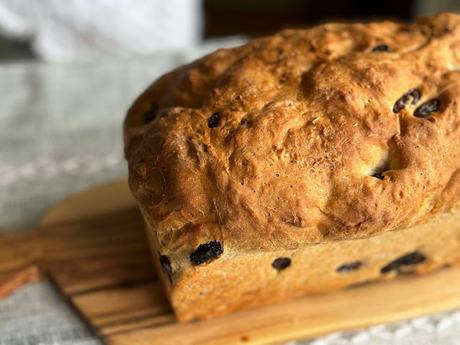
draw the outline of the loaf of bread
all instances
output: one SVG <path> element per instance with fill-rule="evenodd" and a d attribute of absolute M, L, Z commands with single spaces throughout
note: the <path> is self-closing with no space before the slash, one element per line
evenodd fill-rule
<path fill-rule="evenodd" d="M 210 318 L 237 310 L 309 294 L 339 289 L 366 282 L 393 278 L 402 273 L 422 273 L 460 263 L 460 17 L 451 13 L 418 19 L 414 25 L 387 21 L 364 24 L 326 24 L 303 30 L 287 30 L 269 37 L 253 40 L 241 47 L 220 50 L 165 75 L 152 84 L 133 104 L 124 123 L 125 154 L 129 164 L 129 184 L 144 217 L 156 265 L 178 319 L 183 320 Z"/>

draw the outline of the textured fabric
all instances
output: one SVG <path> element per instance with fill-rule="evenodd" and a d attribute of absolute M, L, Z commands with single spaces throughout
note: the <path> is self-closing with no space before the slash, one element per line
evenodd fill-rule
<path fill-rule="evenodd" d="M 213 44 L 181 54 L 163 54 L 151 59 L 133 61 L 121 60 L 112 60 L 101 63 L 84 63 L 68 65 L 28 64 L 13 64 L 0 66 L 0 226 L 2 232 L 32 229 L 51 205 L 68 195 L 95 184 L 106 182 L 126 175 L 126 166 L 122 156 L 121 123 L 127 108 L 136 96 L 157 76 L 176 65 L 186 62 L 214 48 Z M 99 342 L 48 283 L 34 283 L 21 288 L 8 298 L 0 301 L 0 345 L 40 344 L 45 345 L 95 345 Z M 312 341 L 300 342 L 296 344 L 321 345 L 376 344 L 419 345 L 460 345 L 460 311 L 431 317 L 427 317 L 388 326 L 380 326 L 357 332 L 338 333 Z"/>
<path fill-rule="evenodd" d="M 305 343 L 309 345 L 385 345 L 389 344 L 394 345 L 460 345 L 460 311 L 456 311 L 427 317 L 423 317 L 407 321 L 389 325 L 379 325 L 365 330 L 354 332 L 344 332 L 336 333 Z"/>
<path fill-rule="evenodd" d="M 95 344 L 99 343 L 91 334 L 85 326 L 67 305 L 61 301 L 56 291 L 47 283 L 32 283 L 19 289 L 8 298 L 0 302 L 0 345 L 13 345 L 25 344 L 29 345 L 46 344 L 64 344 L 69 341 L 81 340 L 77 344 L 86 345 Z"/>
<path fill-rule="evenodd" d="M 51 61 L 85 60 L 109 56 L 122 56 L 145 55 L 159 50 L 188 48 L 197 43 L 201 35 L 201 0 L 116 0 L 65 0 L 0 0 L 0 31 L 11 37 L 30 40 L 35 51 L 41 58 Z"/>

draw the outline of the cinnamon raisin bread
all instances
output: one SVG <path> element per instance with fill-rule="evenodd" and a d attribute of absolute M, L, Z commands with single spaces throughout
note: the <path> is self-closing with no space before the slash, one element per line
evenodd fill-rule
<path fill-rule="evenodd" d="M 124 128 L 125 152 L 129 165 L 130 186 L 143 214 L 158 270 L 179 320 L 208 318 L 241 309 L 303 295 L 343 288 L 364 282 L 395 278 L 399 273 L 422 273 L 460 262 L 460 18 L 451 13 L 418 19 L 414 25 L 387 21 L 364 24 L 325 24 L 305 30 L 285 30 L 273 36 L 254 40 L 240 47 L 220 50 L 165 75 L 151 85 L 136 101 L 129 111 Z"/>

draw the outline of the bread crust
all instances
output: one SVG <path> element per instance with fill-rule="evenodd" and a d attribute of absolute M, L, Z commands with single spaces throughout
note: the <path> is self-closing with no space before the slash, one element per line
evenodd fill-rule
<path fill-rule="evenodd" d="M 242 47 L 222 49 L 167 74 L 154 83 L 138 98 L 129 111 L 124 129 L 131 190 L 157 231 L 162 251 L 188 251 L 204 241 L 218 239 L 237 250 L 257 250 L 290 249 L 326 241 L 366 237 L 387 231 L 401 229 L 425 222 L 438 213 L 458 208 L 460 191 L 460 121 L 458 96 L 460 92 L 460 17 L 451 13 L 418 19 L 415 24 L 387 22 L 363 24 L 325 24 L 305 30 L 286 30 L 272 36 L 251 41 Z M 416 104 L 409 104 L 396 115 L 393 111 L 394 103 L 409 90 L 415 88 L 421 92 L 421 100 Z M 433 98 L 440 99 L 440 109 L 426 119 L 413 116 L 416 107 Z M 143 116 L 153 105 L 156 119 L 144 125 Z M 208 128 L 208 118 L 219 113 L 219 126 Z M 375 46 L 386 44 L 391 51 L 371 51 Z M 370 176 L 383 168 L 383 180 Z"/>

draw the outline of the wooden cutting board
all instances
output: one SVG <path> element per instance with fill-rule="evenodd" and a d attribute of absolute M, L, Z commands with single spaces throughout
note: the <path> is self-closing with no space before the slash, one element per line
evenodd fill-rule
<path fill-rule="evenodd" d="M 24 283 L 41 279 L 49 279 L 94 331 L 109 344 L 123 345 L 150 344 L 273 344 L 288 340 L 309 338 L 335 331 L 354 329 L 423 315 L 460 307 L 460 268 L 451 268 L 421 277 L 405 276 L 391 282 L 370 284 L 333 293 L 308 297 L 229 315 L 214 320 L 181 324 L 177 322 L 152 269 L 141 217 L 128 190 L 126 181 L 119 181 L 72 196 L 55 207 L 47 214 L 39 228 L 30 233 L 0 236 L 0 297 L 6 296 Z"/>

